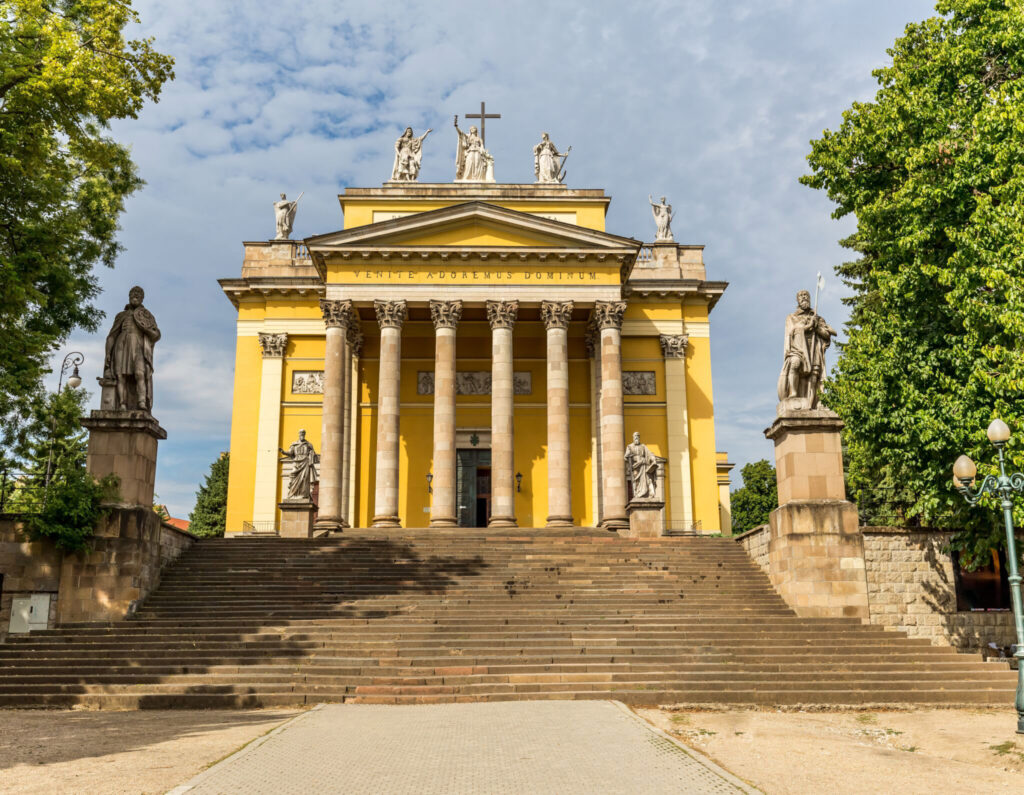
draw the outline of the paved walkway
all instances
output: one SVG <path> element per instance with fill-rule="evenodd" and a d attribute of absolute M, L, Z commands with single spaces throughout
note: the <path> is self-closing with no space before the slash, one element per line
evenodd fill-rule
<path fill-rule="evenodd" d="M 175 790 L 171 794 L 254 793 L 418 793 L 722 793 L 755 792 L 727 773 L 649 726 L 618 703 L 598 701 L 518 702 L 404 706 L 324 705 L 292 720 Z"/>

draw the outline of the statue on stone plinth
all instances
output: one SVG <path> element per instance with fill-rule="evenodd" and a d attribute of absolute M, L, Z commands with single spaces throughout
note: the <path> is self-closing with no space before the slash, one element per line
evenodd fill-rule
<path fill-rule="evenodd" d="M 283 456 L 280 461 L 290 461 L 292 465 L 286 500 L 303 500 L 307 501 L 311 499 L 313 484 L 318 481 L 316 466 L 320 458 L 311 444 L 305 440 L 305 430 L 299 430 L 297 441 L 291 444 L 288 450 L 279 449 Z"/>
<path fill-rule="evenodd" d="M 653 203 L 653 196 L 649 194 L 649 200 L 657 229 L 655 242 L 674 242 L 674 238 L 672 233 L 670 224 L 674 216 L 671 205 L 666 203 L 666 197 L 662 196 L 659 204 Z"/>
<path fill-rule="evenodd" d="M 560 153 L 549 137 L 549 133 L 543 132 L 541 141 L 533 148 L 535 169 L 535 178 L 537 183 L 548 184 L 558 184 L 563 182 L 565 176 L 562 171 L 562 167 L 571 150 L 571 145 L 565 153 Z"/>
<path fill-rule="evenodd" d="M 151 411 L 153 399 L 153 346 L 162 337 L 154 317 L 143 305 L 144 291 L 140 286 L 133 286 L 129 292 L 129 303 L 116 316 L 105 343 L 104 379 L 115 381 L 115 409 L 120 410 L 137 410 Z"/>
<path fill-rule="evenodd" d="M 626 449 L 624 458 L 626 462 L 627 471 L 632 487 L 632 500 L 657 500 L 657 491 L 658 461 L 648 447 L 640 442 L 640 436 L 638 432 L 634 432 L 633 441 Z"/>
<path fill-rule="evenodd" d="M 420 137 L 414 137 L 412 127 L 407 127 L 402 135 L 395 143 L 395 156 L 391 181 L 416 181 L 421 167 L 422 151 L 423 142 L 432 130 L 428 128 Z"/>
<path fill-rule="evenodd" d="M 493 158 L 485 148 L 476 126 L 471 126 L 468 133 L 459 130 L 456 114 L 454 124 L 458 137 L 456 163 L 456 182 L 494 182 L 493 163 Z"/>
<path fill-rule="evenodd" d="M 286 240 L 290 238 L 297 209 L 297 205 L 304 192 L 302 192 L 296 200 L 292 201 L 287 200 L 285 192 L 280 194 L 280 200 L 274 203 L 275 218 L 276 224 L 276 240 Z"/>
<path fill-rule="evenodd" d="M 817 408 L 819 391 L 825 370 L 825 352 L 837 333 L 812 307 L 809 291 L 802 290 L 797 293 L 798 309 L 786 317 L 784 340 L 784 364 L 779 377 L 777 389 L 780 403 L 779 410 L 792 409 L 800 410 Z"/>

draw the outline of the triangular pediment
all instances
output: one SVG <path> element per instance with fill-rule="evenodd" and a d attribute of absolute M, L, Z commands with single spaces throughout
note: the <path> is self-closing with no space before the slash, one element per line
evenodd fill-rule
<path fill-rule="evenodd" d="M 308 238 L 305 242 L 311 251 L 324 253 L 346 249 L 391 248 L 431 249 L 462 248 L 558 248 L 612 252 L 635 251 L 642 245 L 639 241 L 483 202 L 474 201 L 438 209 L 415 213 L 375 223 Z"/>

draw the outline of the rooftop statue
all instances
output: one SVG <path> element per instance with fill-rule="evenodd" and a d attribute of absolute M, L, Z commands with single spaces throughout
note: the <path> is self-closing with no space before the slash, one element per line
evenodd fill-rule
<path fill-rule="evenodd" d="M 787 409 L 804 410 L 817 408 L 818 398 L 825 369 L 825 352 L 837 333 L 812 307 L 809 291 L 802 290 L 797 293 L 797 309 L 786 317 L 784 340 L 784 363 L 778 381 L 779 412 Z"/>
<path fill-rule="evenodd" d="M 304 193 L 303 191 L 295 201 L 287 201 L 285 192 L 280 194 L 280 200 L 274 203 L 274 207 L 276 226 L 276 240 L 285 240 L 289 239 L 292 231 L 298 203 Z"/>
<path fill-rule="evenodd" d="M 557 184 L 562 183 L 565 177 L 562 167 L 571 150 L 571 145 L 565 153 L 558 152 L 556 147 L 550 139 L 548 132 L 543 132 L 541 141 L 533 148 L 536 182 L 543 184 Z"/>
<path fill-rule="evenodd" d="M 674 238 L 671 230 L 671 222 L 674 216 L 671 205 L 666 204 L 666 197 L 662 196 L 659 204 L 653 203 L 653 196 L 649 194 L 649 201 L 652 207 L 652 211 L 657 228 L 655 242 L 674 242 Z"/>
<path fill-rule="evenodd" d="M 133 286 L 129 292 L 129 303 L 116 316 L 105 343 L 104 378 L 115 380 L 115 407 L 119 410 L 136 410 L 151 411 L 153 399 L 153 345 L 162 337 L 154 317 L 143 305 L 144 291 L 140 286 Z"/>
<path fill-rule="evenodd" d="M 416 181 L 421 167 L 422 151 L 423 142 L 432 130 L 428 128 L 420 137 L 414 137 L 412 127 L 407 127 L 402 135 L 395 143 L 395 158 L 391 177 L 391 181 Z"/>
<path fill-rule="evenodd" d="M 298 433 L 298 440 L 292 443 L 287 451 L 280 447 L 282 455 L 281 461 L 292 461 L 292 466 L 286 500 L 311 500 L 313 484 L 318 481 L 316 465 L 319 461 L 319 456 L 315 452 L 313 447 L 305 438 L 305 430 L 300 429 Z"/>
<path fill-rule="evenodd" d="M 485 148 L 476 126 L 471 126 L 469 132 L 464 132 L 459 129 L 456 114 L 454 124 L 458 136 L 455 182 L 495 182 L 493 167 L 493 158 Z"/>

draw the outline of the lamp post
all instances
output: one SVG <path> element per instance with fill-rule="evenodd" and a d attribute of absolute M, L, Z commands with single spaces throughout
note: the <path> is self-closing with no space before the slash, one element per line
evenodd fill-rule
<path fill-rule="evenodd" d="M 64 375 L 73 367 L 72 375 L 68 379 L 68 385 L 74 389 L 80 386 L 82 380 L 79 374 L 78 366 L 84 362 L 84 356 L 78 352 L 71 352 L 65 356 L 60 370 L 56 395 L 60 394 L 62 388 Z M 50 482 L 52 474 L 53 449 L 56 419 L 55 414 L 51 419 L 51 429 L 46 473 L 44 483 L 44 499 Z"/>
<path fill-rule="evenodd" d="M 1012 512 L 1013 507 L 1012 492 L 1024 492 L 1024 473 L 1006 474 L 1004 453 L 1003 449 L 1010 437 L 1010 429 L 1003 420 L 997 418 L 988 426 L 987 435 L 989 440 L 997 450 L 999 466 L 999 476 L 987 475 L 976 491 L 972 490 L 977 472 L 976 464 L 967 455 L 961 455 L 953 465 L 954 484 L 970 505 L 975 505 L 985 493 L 999 497 L 1003 512 L 1006 535 L 1006 555 L 1009 568 L 1009 582 L 1017 641 L 1015 655 L 1017 661 L 1018 677 L 1015 704 L 1018 715 L 1017 734 L 1024 734 L 1024 610 L 1022 606 L 1021 583 L 1022 579 L 1019 572 Z"/>

